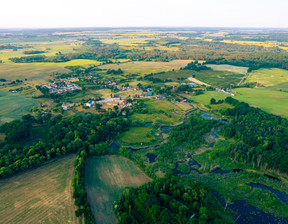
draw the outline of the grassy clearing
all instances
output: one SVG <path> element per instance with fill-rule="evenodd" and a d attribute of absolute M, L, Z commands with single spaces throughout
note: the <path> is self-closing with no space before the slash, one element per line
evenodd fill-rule
<path fill-rule="evenodd" d="M 149 181 L 149 178 L 137 167 L 129 160 L 125 158 L 117 156 L 103 156 L 101 157 L 92 157 L 88 159 L 86 169 L 86 175 L 85 179 L 86 183 L 86 190 L 88 195 L 88 199 L 93 213 L 96 221 L 96 223 L 107 223 L 112 224 L 117 222 L 116 218 L 113 212 L 113 202 L 118 199 L 121 195 L 125 187 L 137 187 Z"/>
<path fill-rule="evenodd" d="M 248 77 L 246 81 L 246 83 L 249 82 L 257 82 L 266 87 L 267 86 L 272 86 L 277 85 L 281 83 L 288 82 L 288 71 L 283 69 L 273 68 L 271 69 L 261 69 L 254 71 L 251 72 Z"/>
<path fill-rule="evenodd" d="M 1 89 L 0 90 L 0 124 L 2 124 L 6 122 L 9 122 L 16 119 L 21 119 L 22 116 L 30 112 L 30 109 L 34 106 L 39 106 L 39 102 L 33 99 L 24 97 L 20 95 L 7 92 Z"/>
<path fill-rule="evenodd" d="M 142 114 L 134 113 L 131 117 L 133 121 L 137 121 L 145 123 L 150 122 L 157 122 L 161 124 L 166 124 L 168 125 L 176 123 L 180 121 L 180 119 L 178 116 L 174 115 L 173 115 L 170 117 L 169 118 L 166 114 L 160 113 L 146 114 Z"/>
<path fill-rule="evenodd" d="M 240 88 L 235 90 L 236 93 L 241 94 L 234 97 L 237 99 L 246 102 L 252 106 L 256 106 L 269 113 L 271 113 L 285 117 L 288 117 L 288 93 L 284 92 L 262 89 Z"/>
<path fill-rule="evenodd" d="M 80 223 L 80 221 L 75 215 L 76 208 L 73 201 L 72 194 L 71 181 L 74 172 L 73 163 L 75 159 L 75 155 L 70 155 L 38 168 L 22 173 L 10 178 L 6 179 L 0 181 L 0 217 L 1 223 L 8 223 L 12 224 L 21 223 L 41 223 L 45 224 L 76 223 Z"/>
<path fill-rule="evenodd" d="M 128 73 L 141 74 L 146 74 L 162 72 L 169 71 L 173 69 L 180 69 L 180 67 L 183 67 L 187 65 L 192 60 L 173 60 L 175 61 L 167 62 L 142 62 L 138 61 L 125 63 L 119 64 L 109 64 L 100 66 L 100 68 L 105 69 L 119 69 L 119 68 Z"/>
<path fill-rule="evenodd" d="M 207 64 L 206 66 L 210 67 L 211 68 L 215 71 L 226 71 L 234 73 L 245 74 L 247 73 L 248 68 L 246 67 L 235 66 L 226 64 L 221 65 Z"/>
<path fill-rule="evenodd" d="M 131 144 L 148 143 L 152 142 L 155 140 L 155 136 L 151 133 L 153 129 L 152 127 L 133 127 L 128 130 L 129 131 L 124 132 L 120 138 L 120 142 L 121 141 L 125 143 Z"/>

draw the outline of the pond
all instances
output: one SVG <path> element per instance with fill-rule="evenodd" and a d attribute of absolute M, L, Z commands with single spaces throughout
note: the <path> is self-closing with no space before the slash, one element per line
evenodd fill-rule
<path fill-rule="evenodd" d="M 288 194 L 287 194 L 284 192 L 282 192 L 278 190 L 276 190 L 271 187 L 269 187 L 263 184 L 257 183 L 252 183 L 254 182 L 250 183 L 246 184 L 246 185 L 268 191 L 275 194 L 275 195 L 287 205 L 288 205 Z"/>
<path fill-rule="evenodd" d="M 114 142 L 109 146 L 109 151 L 113 150 L 114 152 L 118 153 L 120 148 L 120 146 Z"/>
<path fill-rule="evenodd" d="M 151 127 L 153 124 L 153 122 L 146 122 L 145 125 L 147 127 Z"/>
<path fill-rule="evenodd" d="M 169 126 L 161 126 L 161 131 L 165 134 L 169 134 L 170 130 L 171 127 Z"/>
<path fill-rule="evenodd" d="M 149 163 L 154 163 L 157 157 L 157 155 L 150 153 L 146 154 L 146 155 L 149 160 Z"/>
<path fill-rule="evenodd" d="M 240 169 L 237 169 L 223 170 L 221 168 L 217 168 L 213 171 L 212 172 L 212 173 L 217 174 L 221 174 L 221 175 L 233 172 L 236 173 L 244 170 Z"/>
<path fill-rule="evenodd" d="M 231 204 L 230 204 L 226 207 L 237 213 L 234 217 L 235 223 L 242 224 L 288 224 L 288 218 L 276 217 L 275 214 L 271 213 L 266 213 L 259 209 L 251 205 L 245 200 L 238 200 L 240 201 L 235 201 Z M 220 196 L 217 192 L 213 191 L 212 193 L 213 193 L 224 207 L 226 203 L 223 197 Z"/>
<path fill-rule="evenodd" d="M 228 124 L 229 122 L 227 120 L 218 118 L 213 116 L 214 115 L 211 115 L 206 112 L 202 111 L 202 113 L 203 114 L 199 115 L 205 119 L 209 119 L 218 120 L 225 124 Z"/>
<path fill-rule="evenodd" d="M 172 171 L 174 175 L 189 174 L 192 172 L 195 172 L 199 174 L 203 174 L 198 170 L 201 168 L 201 165 L 196 161 L 192 158 L 193 153 L 189 154 L 191 153 L 187 154 L 187 156 L 189 159 L 188 163 L 186 164 L 188 165 L 190 169 L 188 173 L 184 173 L 178 170 L 177 169 L 180 163 L 184 163 L 184 161 L 177 161 L 175 164 L 175 169 L 172 170 Z"/>

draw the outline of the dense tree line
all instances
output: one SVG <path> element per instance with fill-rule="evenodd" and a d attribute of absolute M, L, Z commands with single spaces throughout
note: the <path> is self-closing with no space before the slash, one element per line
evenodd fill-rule
<path fill-rule="evenodd" d="M 64 55 L 59 55 L 51 57 L 48 57 L 44 55 L 37 55 L 33 56 L 29 56 L 16 58 L 17 57 L 11 58 L 8 59 L 15 63 L 26 63 L 43 62 L 56 62 L 54 63 L 61 62 L 66 62 L 70 60 L 69 58 L 68 58 Z"/>
<path fill-rule="evenodd" d="M 123 74 L 123 72 L 120 68 L 116 70 L 112 69 L 108 69 L 106 73 L 109 74 L 119 75 Z"/>
<path fill-rule="evenodd" d="M 2 45 L 0 46 L 0 50 L 4 50 L 11 49 L 14 51 L 17 51 L 19 49 L 23 49 L 23 47 L 19 46 L 12 45 L 8 44 L 9 45 Z"/>
<path fill-rule="evenodd" d="M 222 123 L 216 120 L 211 120 L 205 119 L 200 116 L 200 114 L 192 114 L 187 121 L 187 122 L 172 129 L 170 134 L 168 138 L 168 143 L 175 146 L 180 144 L 182 143 L 186 143 L 189 148 L 193 149 L 197 148 L 201 145 L 200 144 L 204 142 L 204 140 L 202 136 L 210 131 L 213 127 L 220 126 L 221 124 Z"/>
<path fill-rule="evenodd" d="M 231 144 L 229 150 L 230 157 L 241 162 L 250 162 L 255 166 L 260 166 L 269 169 L 278 170 L 285 173 L 288 173 L 288 120 L 279 116 L 269 114 L 257 108 L 251 107 L 246 103 L 240 102 L 228 96 L 224 102 L 234 105 L 235 108 L 225 110 L 222 113 L 228 116 L 232 116 L 233 118 L 231 122 L 221 129 L 222 134 L 227 138 L 234 138 L 239 141 Z"/>
<path fill-rule="evenodd" d="M 183 68 L 180 69 L 186 70 L 190 70 L 200 72 L 198 71 L 208 70 L 212 70 L 211 68 L 204 65 L 203 65 L 197 61 L 193 61 L 195 62 L 192 61 L 191 63 L 188 64 Z"/>
<path fill-rule="evenodd" d="M 41 141 L 31 146 L 18 145 L 17 141 L 29 135 L 29 131 L 26 125 L 26 121 L 14 121 L 8 124 L 4 124 L 1 128 L 1 132 L 6 134 L 6 139 L 11 141 L 3 147 L 0 152 L 0 177 L 5 177 L 10 176 L 17 172 L 39 165 L 44 162 L 50 160 L 51 158 L 78 151 L 78 149 L 82 149 L 83 145 L 94 145 L 113 137 L 124 130 L 130 124 L 126 118 L 116 117 L 116 113 L 110 111 L 110 114 L 100 115 L 75 116 L 64 119 L 60 116 L 51 119 L 48 138 L 45 142 Z"/>
<path fill-rule="evenodd" d="M 31 54 L 38 54 L 47 53 L 45 51 L 35 50 L 31 50 L 29 51 L 24 51 L 23 53 L 28 55 Z"/>
<path fill-rule="evenodd" d="M 9 143 L 13 143 L 26 138 L 29 136 L 30 136 L 30 130 L 32 123 L 34 119 L 31 115 L 27 115 L 23 116 L 23 121 L 17 120 L 15 120 L 9 123 L 6 123 L 0 127 L 0 132 L 5 134 L 5 140 Z"/>
<path fill-rule="evenodd" d="M 177 177 L 171 175 L 164 178 L 159 178 L 152 181 L 137 188 L 132 188 L 126 189 L 119 200 L 114 203 L 114 211 L 117 217 L 119 224 L 134 224 L 139 223 L 148 224 L 181 224 L 212 223 L 216 224 L 233 223 L 230 217 L 226 216 L 221 206 L 204 185 L 197 183 L 187 186 Z"/>

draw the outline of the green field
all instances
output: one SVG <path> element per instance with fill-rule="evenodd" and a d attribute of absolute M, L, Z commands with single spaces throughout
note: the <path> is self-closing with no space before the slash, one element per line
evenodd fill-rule
<path fill-rule="evenodd" d="M 251 72 L 247 78 L 246 83 L 249 82 L 257 82 L 266 87 L 269 86 L 273 86 L 278 85 L 282 83 L 288 82 L 288 71 L 283 69 L 273 68 L 271 69 L 262 69 L 256 70 Z"/>
<path fill-rule="evenodd" d="M 149 181 L 149 178 L 137 167 L 129 160 L 125 158 L 118 156 L 104 156 L 100 157 L 92 157 L 88 159 L 86 169 L 86 174 L 85 178 L 86 184 L 86 189 L 88 196 L 89 203 L 95 218 L 96 223 L 103 223 L 112 224 L 117 223 L 116 217 L 113 212 L 113 202 L 119 198 L 126 187 L 136 187 L 144 184 Z"/>
<path fill-rule="evenodd" d="M 25 80 L 25 77 L 28 81 L 39 80 L 46 80 L 50 78 L 50 74 L 54 72 L 67 72 L 71 71 L 65 68 L 58 65 L 53 64 L 37 63 L 24 64 L 20 63 L 14 64 L 0 64 L 0 78 L 3 78 L 9 80 Z"/>
<path fill-rule="evenodd" d="M 72 194 L 71 180 L 74 174 L 73 163 L 75 159 L 75 155 L 70 155 L 49 163 L 38 168 L 18 174 L 13 177 L 1 180 L 0 181 L 0 222 L 10 224 L 34 223 L 55 224 L 80 223 L 80 221 L 75 215 L 76 206 L 74 204 Z"/>
<path fill-rule="evenodd" d="M 171 71 L 161 74 L 160 74 L 155 77 L 162 79 L 169 79 L 173 81 L 179 81 L 179 78 L 186 79 L 190 77 L 193 77 L 201 81 L 209 84 L 219 88 L 229 87 L 232 85 L 236 85 L 240 82 L 243 77 L 243 74 L 237 73 L 233 73 L 229 71 L 215 71 L 211 70 L 203 71 L 198 72 L 189 70 L 179 70 L 175 71 Z"/>
<path fill-rule="evenodd" d="M 245 74 L 247 73 L 248 68 L 246 67 L 235 66 L 226 64 L 221 65 L 207 64 L 206 66 L 210 67 L 211 68 L 215 71 L 226 71 L 234 73 Z"/>
<path fill-rule="evenodd" d="M 149 143 L 154 141 L 155 140 L 155 136 L 151 133 L 153 129 L 151 128 L 153 127 L 132 127 L 121 135 L 120 140 L 121 141 L 125 143 L 132 144 Z"/>
<path fill-rule="evenodd" d="M 192 60 L 173 60 L 175 61 L 167 62 L 139 62 L 141 61 L 130 62 L 119 64 L 109 64 L 100 66 L 100 68 L 105 69 L 119 69 L 119 68 L 128 73 L 141 74 L 146 74 L 155 73 L 159 72 L 170 71 L 173 69 L 180 69 L 180 67 L 185 67 Z"/>
<path fill-rule="evenodd" d="M 210 104 L 211 97 L 212 98 L 213 98 L 218 101 L 218 100 L 222 100 L 229 96 L 230 95 L 221 92 L 213 91 L 206 91 L 205 93 L 200 95 L 194 96 L 189 97 L 189 99 L 193 100 L 194 102 L 199 104 L 206 105 Z"/>
<path fill-rule="evenodd" d="M 2 124 L 6 122 L 9 122 L 16 119 L 21 119 L 22 116 L 30 112 L 31 108 L 34 106 L 39 106 L 40 104 L 39 102 L 33 99 L 24 97 L 20 95 L 10 93 L 4 90 L 0 89 L 0 124 Z"/>
<path fill-rule="evenodd" d="M 235 98 L 241 101 L 242 101 L 246 102 L 252 106 L 256 106 L 269 113 L 271 113 L 285 117 L 288 117 L 288 93 L 284 92 L 262 89 L 238 88 L 240 89 L 235 89 L 235 92 L 239 94 Z"/>

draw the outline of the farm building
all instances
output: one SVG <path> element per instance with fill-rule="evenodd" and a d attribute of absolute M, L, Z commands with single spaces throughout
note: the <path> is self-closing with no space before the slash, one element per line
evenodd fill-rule
<path fill-rule="evenodd" d="M 86 106 L 91 107 L 95 105 L 95 101 L 91 100 L 87 102 L 86 105 Z"/>
<path fill-rule="evenodd" d="M 68 102 L 63 102 L 62 106 L 63 110 L 67 110 L 72 107 L 73 107 L 73 104 Z"/>

